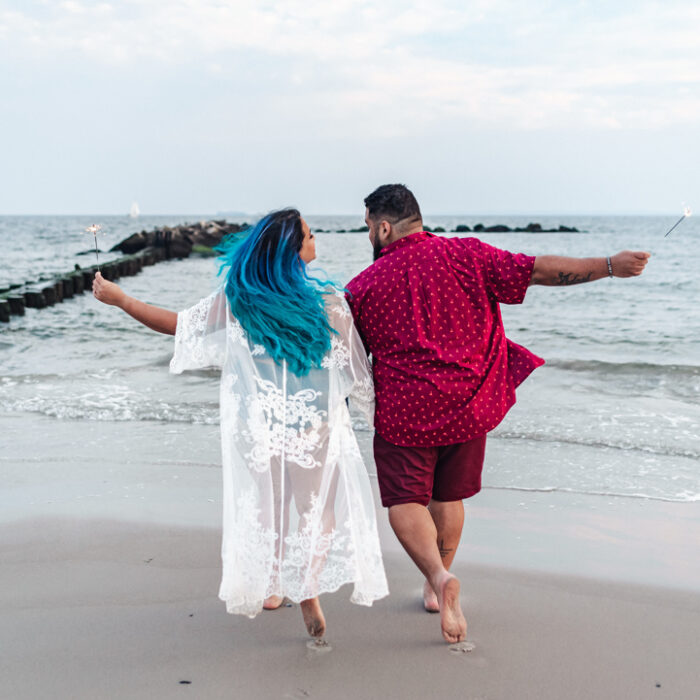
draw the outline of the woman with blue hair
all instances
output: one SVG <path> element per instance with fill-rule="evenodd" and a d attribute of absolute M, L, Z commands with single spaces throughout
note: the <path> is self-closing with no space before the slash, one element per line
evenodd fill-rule
<path fill-rule="evenodd" d="M 93 289 L 96 299 L 120 308 L 151 329 L 176 336 L 170 372 L 215 367 L 221 369 L 220 398 L 223 481 L 223 573 L 219 594 L 229 612 L 255 616 L 261 609 L 279 607 L 285 597 L 300 604 L 307 630 L 316 639 L 325 634 L 325 621 L 317 596 L 354 582 L 352 602 L 367 605 L 389 593 L 380 552 L 371 486 L 354 436 L 346 399 L 355 403 L 372 426 L 375 397 L 368 360 L 341 289 L 309 275 L 306 265 L 315 258 L 315 239 L 297 210 L 287 209 L 266 215 L 252 228 L 224 242 L 220 248 L 223 283 L 216 292 L 179 314 L 135 300 L 97 273 Z"/>

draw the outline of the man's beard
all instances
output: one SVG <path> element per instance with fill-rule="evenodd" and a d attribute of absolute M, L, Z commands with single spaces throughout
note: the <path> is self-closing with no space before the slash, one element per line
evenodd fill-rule
<path fill-rule="evenodd" d="M 379 242 L 378 238 L 374 241 L 373 248 L 373 261 L 377 261 L 379 258 L 381 254 L 382 250 L 382 248 Z"/>

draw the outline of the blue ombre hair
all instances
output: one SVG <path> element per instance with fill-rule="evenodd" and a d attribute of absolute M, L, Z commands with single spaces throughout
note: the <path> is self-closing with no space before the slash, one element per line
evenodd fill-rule
<path fill-rule="evenodd" d="M 324 293 L 336 291 L 337 286 L 308 275 L 306 264 L 299 256 L 304 237 L 299 210 L 286 209 L 270 213 L 250 228 L 240 233 L 227 237 L 217 249 L 221 253 L 219 275 L 225 275 L 225 292 L 233 315 L 241 324 L 252 343 L 262 344 L 278 365 L 285 359 L 291 371 L 298 376 L 306 375 L 314 367 L 320 367 L 322 359 L 331 346 L 331 334 L 336 332 L 329 324 L 324 301 Z"/>

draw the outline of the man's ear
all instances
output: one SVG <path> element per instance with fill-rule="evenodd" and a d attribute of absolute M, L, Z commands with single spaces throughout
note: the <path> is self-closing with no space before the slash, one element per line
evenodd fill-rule
<path fill-rule="evenodd" d="M 386 220 L 381 220 L 377 228 L 377 234 L 380 242 L 384 246 L 391 242 L 392 233 L 393 229 L 392 225 Z"/>

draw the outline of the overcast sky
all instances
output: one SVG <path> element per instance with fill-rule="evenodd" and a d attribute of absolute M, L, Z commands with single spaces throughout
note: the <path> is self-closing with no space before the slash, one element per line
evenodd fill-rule
<path fill-rule="evenodd" d="M 683 202 L 700 207 L 700 4 L 695 0 L 637 1 L 453 0 L 274 0 L 128 0 L 121 2 L 0 1 L 0 214 L 107 214 L 127 212 L 134 199 L 147 214 L 203 214 L 226 210 L 257 212 L 292 204 L 309 214 L 362 212 L 362 198 L 378 184 L 399 181 L 412 187 L 426 213 L 675 213 Z"/>

